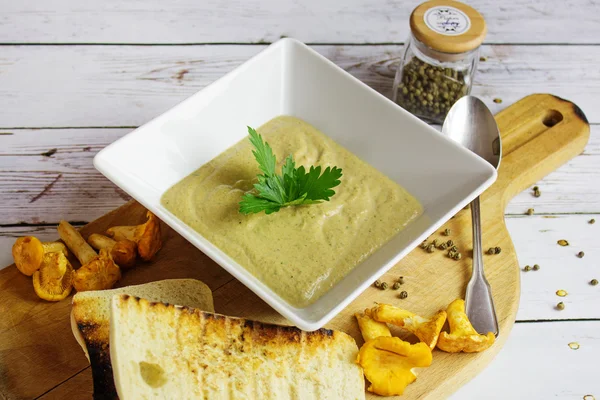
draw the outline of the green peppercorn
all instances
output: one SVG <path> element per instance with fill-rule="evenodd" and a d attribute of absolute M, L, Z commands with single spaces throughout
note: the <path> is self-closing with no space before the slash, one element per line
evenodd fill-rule
<path fill-rule="evenodd" d="M 450 249 L 447 254 L 449 256 L 447 257 L 453 258 L 453 256 L 454 256 L 456 252 L 451 249 Z"/>
<path fill-rule="evenodd" d="M 381 285 L 381 289 L 383 290 L 387 290 L 388 288 L 388 283 L 384 282 Z"/>
<path fill-rule="evenodd" d="M 494 98 L 493 101 L 495 103 L 502 103 L 502 99 L 498 98 Z"/>
<path fill-rule="evenodd" d="M 585 253 L 582 251 L 580 251 L 577 255 L 577 257 L 582 258 L 584 257 Z"/>
<path fill-rule="evenodd" d="M 491 255 L 495 254 L 495 250 L 494 248 L 490 248 L 487 250 L 487 254 L 490 255 Z"/>
<path fill-rule="evenodd" d="M 594 224 L 595 223 L 595 219 L 591 218 L 593 219 L 591 219 L 587 222 L 590 224 Z"/>
<path fill-rule="evenodd" d="M 537 271 L 541 268 L 540 267 L 538 264 L 534 264 L 533 268 L 531 268 L 535 271 Z"/>
<path fill-rule="evenodd" d="M 408 296 L 408 295 L 407 291 L 402 291 L 399 296 L 401 300 L 402 299 L 406 299 Z"/>
<path fill-rule="evenodd" d="M 433 253 L 435 249 L 435 246 L 432 244 L 430 244 L 427 248 L 427 252 L 429 253 Z"/>
<path fill-rule="evenodd" d="M 591 285 L 594 286 L 598 285 L 598 280 L 596 279 L 592 279 L 590 282 Z"/>
<path fill-rule="evenodd" d="M 402 276 L 400 276 L 397 281 L 399 284 L 404 284 L 404 277 Z"/>
<path fill-rule="evenodd" d="M 501 252 L 501 248 L 499 247 L 495 247 L 494 249 L 494 253 L 496 254 L 500 254 Z"/>
<path fill-rule="evenodd" d="M 438 245 L 438 240 L 436 239 L 434 239 L 432 243 L 436 248 Z"/>
<path fill-rule="evenodd" d="M 454 246 L 452 246 L 451 250 L 455 252 L 458 252 L 458 248 L 455 244 Z"/>
<path fill-rule="evenodd" d="M 448 240 L 446 243 L 448 247 L 450 247 L 454 246 L 454 244 L 453 240 Z"/>
<path fill-rule="evenodd" d="M 462 258 L 462 254 L 460 253 L 455 253 L 453 257 L 454 260 L 460 260 Z"/>
<path fill-rule="evenodd" d="M 565 308 L 565 304 L 563 302 L 559 302 L 556 306 L 557 309 L 560 310 L 564 310 Z"/>
<path fill-rule="evenodd" d="M 425 239 L 420 245 L 420 246 L 422 249 L 426 249 L 427 247 L 427 242 Z"/>
<path fill-rule="evenodd" d="M 443 250 L 445 250 L 447 248 L 447 244 L 444 242 L 443 242 L 438 245 L 438 249 Z"/>
<path fill-rule="evenodd" d="M 527 265 L 522 269 L 527 272 L 531 270 L 531 267 L 528 265 Z"/>
<path fill-rule="evenodd" d="M 534 214 L 534 210 L 533 208 L 529 208 L 527 211 L 527 215 L 532 215 Z"/>
<path fill-rule="evenodd" d="M 444 230 L 444 235 L 447 236 L 449 236 L 451 234 L 451 230 L 447 228 Z"/>
<path fill-rule="evenodd" d="M 401 286 L 399 282 L 395 282 L 393 285 L 392 289 L 394 290 L 398 290 L 400 287 Z"/>

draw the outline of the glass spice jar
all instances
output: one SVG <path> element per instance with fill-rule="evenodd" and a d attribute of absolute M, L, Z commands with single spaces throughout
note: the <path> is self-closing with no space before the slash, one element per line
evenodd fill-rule
<path fill-rule="evenodd" d="M 418 117 L 430 123 L 442 123 L 451 107 L 459 98 L 470 93 L 479 57 L 479 48 L 486 34 L 486 24 L 482 16 L 473 8 L 457 1 L 449 0 L 433 0 L 419 5 L 412 13 L 410 19 L 411 32 L 405 46 L 404 53 L 395 77 L 392 98 L 396 103 Z"/>

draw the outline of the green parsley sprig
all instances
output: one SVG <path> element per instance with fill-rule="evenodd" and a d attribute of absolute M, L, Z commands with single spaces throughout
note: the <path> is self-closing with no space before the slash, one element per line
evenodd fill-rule
<path fill-rule="evenodd" d="M 336 192 L 331 189 L 341 184 L 342 169 L 335 167 L 327 167 L 321 172 L 321 166 L 311 166 L 307 172 L 304 166 L 296 168 L 292 155 L 287 157 L 283 166 L 281 175 L 275 174 L 276 158 L 269 144 L 263 141 L 262 136 L 248 126 L 250 141 L 254 147 L 253 154 L 262 173 L 257 176 L 259 182 L 254 185 L 255 193 L 245 193 L 240 204 L 240 213 L 245 214 L 258 213 L 262 211 L 269 214 L 279 211 L 283 207 L 301 205 L 314 204 L 329 200 Z"/>

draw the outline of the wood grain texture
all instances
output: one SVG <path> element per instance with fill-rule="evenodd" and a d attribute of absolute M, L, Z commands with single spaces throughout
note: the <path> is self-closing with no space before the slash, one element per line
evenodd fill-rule
<path fill-rule="evenodd" d="M 450 397 L 451 400 L 475 399 L 504 400 L 509 399 L 543 399 L 558 398 L 562 400 L 581 400 L 585 394 L 600 393 L 600 383 L 593 368 L 570 368 L 559 364 L 556 360 L 568 361 L 569 365 L 578 366 L 595 365 L 600 354 L 600 321 L 574 322 L 563 323 L 553 322 L 542 323 L 519 323 L 515 325 L 504 347 L 490 366 L 463 387 L 460 392 Z M 40 398 L 42 400 L 59 400 L 71 398 L 85 400 L 92 398 L 92 380 L 90 368 L 87 368 Z M 576 351 L 569 349 L 568 343 L 576 341 L 582 346 Z M 528 360 L 516 364 L 515 360 Z"/>
<path fill-rule="evenodd" d="M 549 96 L 531 96 L 497 116 L 503 138 L 504 161 L 500 169 L 498 181 L 482 195 L 483 242 L 503 247 L 502 255 L 485 257 L 487 278 L 493 286 L 501 333 L 495 346 L 483 353 L 453 355 L 436 351 L 434 364 L 420 374 L 420 379 L 408 388 L 404 398 L 440 398 L 454 391 L 488 364 L 507 338 L 516 316 L 519 298 L 519 271 L 515 251 L 503 221 L 504 207 L 513 195 L 578 153 L 584 148 L 589 132 L 587 125 L 574 114 L 572 104 Z M 69 301 L 51 304 L 35 299 L 28 280 L 12 266 L 0 271 L 0 312 L 11 317 L 0 321 L 0 343 L 7 343 L 6 351 L 0 352 L 0 365 L 11 365 L 10 371 L 1 375 L 4 380 L 1 386 L 5 392 L 22 397 L 41 395 L 85 368 L 86 362 L 70 333 L 68 323 Z M 280 323 L 285 320 L 237 280 L 233 280 L 219 267 L 170 229 L 165 229 L 166 241 L 156 261 L 127 272 L 120 284 L 124 285 L 171 277 L 192 276 L 204 280 L 213 290 L 216 310 L 224 314 Z M 380 279 L 390 281 L 402 274 L 406 278 L 405 288 L 412 294 L 400 304 L 422 315 L 429 315 L 463 294 L 470 270 L 470 214 L 462 211 L 446 224 L 453 231 L 452 238 L 461 248 L 465 258 L 458 262 L 451 260 L 440 251 L 430 255 L 418 247 Z M 352 316 L 354 312 L 372 306 L 374 301 L 398 303 L 395 291 L 381 291 L 371 287 L 327 325 L 347 332 L 361 342 L 360 334 Z M 129 203 L 83 228 L 85 234 L 104 231 L 109 224 L 143 220 L 143 208 L 136 203 Z M 543 127 L 541 118 L 548 109 L 556 109 L 565 116 L 562 123 L 552 128 Z M 37 352 L 43 352 L 47 357 L 37 357 L 38 362 L 32 367 L 27 359 L 33 359 Z M 41 331 L 52 320 L 53 335 L 44 335 Z M 64 367 L 55 368 L 56 358 L 49 360 L 57 352 Z M 39 330 L 31 331 L 31 324 L 39 324 Z M 77 352 L 82 357 L 72 357 Z"/>
<path fill-rule="evenodd" d="M 3 46 L 0 55 L 0 127 L 115 127 L 138 126 L 152 119 L 238 66 L 265 47 L 236 45 L 201 46 Z M 488 60 L 479 64 L 472 94 L 479 96 L 495 113 L 530 93 L 551 93 L 579 104 L 591 123 L 600 123 L 600 109 L 596 104 L 600 94 L 600 46 L 541 46 L 494 45 L 481 47 Z M 387 96 L 390 92 L 402 45 L 381 46 L 313 46 L 313 48 L 370 86 Z M 494 98 L 502 99 L 502 104 L 493 103 Z M 47 72 L 40 76 L 40 65 Z"/>
<path fill-rule="evenodd" d="M 3 3 L 3 20 L 0 26 L 0 37 L 4 43 L 138 43 L 271 42 L 285 35 L 313 43 L 359 43 L 402 42 L 407 38 L 409 14 L 423 0 L 397 1 L 383 1 L 354 0 L 342 2 L 326 2 L 315 0 L 265 0 L 231 1 L 223 0 L 162 2 L 137 0 L 126 1 L 108 0 L 101 2 L 76 2 L 72 0 L 58 0 L 42 3 L 29 0 Z M 484 15 L 488 24 L 487 41 L 493 43 L 598 43 L 600 36 L 600 14 L 589 9 L 599 5 L 592 1 L 584 8 L 581 1 L 510 0 L 499 2 L 492 0 L 473 0 L 468 3 Z"/>

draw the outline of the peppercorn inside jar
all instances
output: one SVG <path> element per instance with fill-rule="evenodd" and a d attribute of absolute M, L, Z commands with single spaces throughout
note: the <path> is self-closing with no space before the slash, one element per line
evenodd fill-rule
<path fill-rule="evenodd" d="M 484 19 L 475 9 L 456 1 L 446 0 L 434 0 L 422 4 L 415 9 L 410 17 L 411 33 L 407 41 L 401 63 L 397 71 L 394 83 L 392 99 L 403 108 L 427 122 L 442 123 L 453 104 L 461 97 L 470 93 L 479 57 L 479 48 L 485 36 L 486 28 Z"/>

